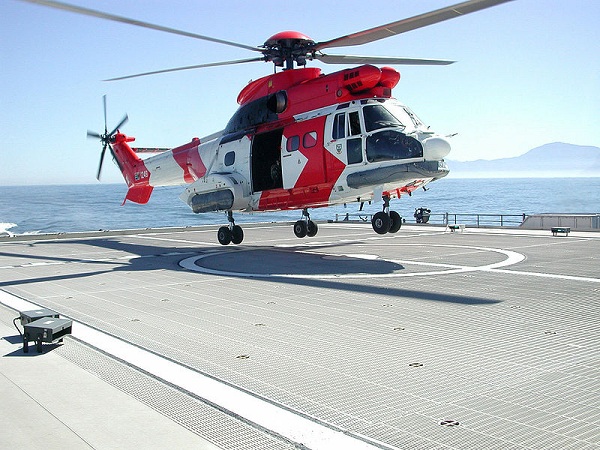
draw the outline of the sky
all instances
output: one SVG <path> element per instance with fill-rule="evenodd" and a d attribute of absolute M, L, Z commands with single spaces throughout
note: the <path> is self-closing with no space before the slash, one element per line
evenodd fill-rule
<path fill-rule="evenodd" d="M 99 142 L 86 138 L 86 130 L 103 131 L 102 95 L 108 95 L 108 128 L 114 127 L 126 112 L 130 119 L 121 131 L 136 138 L 135 145 L 143 147 L 174 147 L 221 130 L 237 108 L 236 95 L 250 81 L 272 73 L 272 64 L 261 62 L 172 73 L 115 82 L 101 81 L 107 78 L 188 65 L 254 57 L 259 54 L 241 49 L 89 17 L 14 0 L 0 0 L 0 185 L 94 183 L 101 147 Z M 600 27 L 600 0 L 517 0 L 495 7 L 362 46 L 326 49 L 325 53 L 448 59 L 458 62 L 449 66 L 395 66 L 403 75 L 392 95 L 410 106 L 423 121 L 439 134 L 454 134 L 450 159 L 462 161 L 514 157 L 547 143 L 559 142 L 600 147 Z M 281 30 L 297 30 L 319 42 L 458 3 L 451 0 L 397 0 L 376 5 L 365 0 L 281 2 L 266 1 L 130 0 L 66 0 L 80 6 L 253 46 L 259 45 Z M 102 183 L 123 181 L 115 165 L 105 161 Z M 346 67 L 315 62 L 309 63 L 328 74 Z"/>

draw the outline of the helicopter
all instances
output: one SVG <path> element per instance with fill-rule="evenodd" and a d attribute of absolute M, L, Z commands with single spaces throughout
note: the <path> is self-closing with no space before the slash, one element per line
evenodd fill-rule
<path fill-rule="evenodd" d="M 221 245 L 240 244 L 244 238 L 243 228 L 235 223 L 233 212 L 302 210 L 302 218 L 293 224 L 293 232 L 299 238 L 316 236 L 319 227 L 310 218 L 309 209 L 356 202 L 382 201 L 382 209 L 373 215 L 371 223 L 375 232 L 382 235 L 399 231 L 403 222 L 400 214 L 390 208 L 390 201 L 411 193 L 450 173 L 444 159 L 451 150 L 449 137 L 436 134 L 406 105 L 392 96 L 392 90 L 400 80 L 400 72 L 388 65 L 448 65 L 455 61 L 416 58 L 341 55 L 324 53 L 324 49 L 361 45 L 400 34 L 504 3 L 512 0 L 471 0 L 330 40 L 318 42 L 297 31 L 282 31 L 270 37 L 260 46 L 247 45 L 153 24 L 52 0 L 21 0 L 72 12 L 239 48 L 261 54 L 252 58 L 201 64 L 129 75 L 107 80 L 112 81 L 184 70 L 257 62 L 268 62 L 274 64 L 274 73 L 252 81 L 241 90 L 237 98 L 239 107 L 223 130 L 172 149 L 146 149 L 129 147 L 135 138 L 122 133 L 120 129 L 128 120 L 127 114 L 112 130 L 108 131 L 104 96 L 104 133 L 88 131 L 88 137 L 99 139 L 102 145 L 97 175 L 99 180 L 107 148 L 119 168 L 128 187 L 125 200 L 141 204 L 148 203 L 155 186 L 184 185 L 180 198 L 195 213 L 226 212 L 228 224 L 217 229 L 217 240 Z M 313 59 L 328 64 L 359 65 L 328 74 L 307 65 Z M 144 152 L 158 153 L 144 159 L 139 156 Z"/>

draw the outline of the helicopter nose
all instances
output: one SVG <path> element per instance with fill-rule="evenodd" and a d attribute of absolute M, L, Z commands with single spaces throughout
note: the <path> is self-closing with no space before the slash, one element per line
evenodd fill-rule
<path fill-rule="evenodd" d="M 441 137 L 431 137 L 423 140 L 423 155 L 425 160 L 432 161 L 437 161 L 441 160 L 450 153 L 451 149 L 450 143 L 445 139 Z"/>

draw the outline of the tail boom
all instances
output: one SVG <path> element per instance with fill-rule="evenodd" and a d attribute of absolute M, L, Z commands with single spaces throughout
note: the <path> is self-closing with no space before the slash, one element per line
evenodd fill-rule
<path fill-rule="evenodd" d="M 114 142 L 110 143 L 113 155 L 129 189 L 125 198 L 123 204 L 128 200 L 136 203 L 143 204 L 148 203 L 154 187 L 150 185 L 150 173 L 143 160 L 129 147 L 128 142 L 133 142 L 135 138 L 127 136 L 121 133 L 117 133 L 114 137 Z"/>

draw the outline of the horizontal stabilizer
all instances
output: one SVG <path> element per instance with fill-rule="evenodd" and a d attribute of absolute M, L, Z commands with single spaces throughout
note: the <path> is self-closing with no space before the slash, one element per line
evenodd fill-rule
<path fill-rule="evenodd" d="M 170 148 L 148 148 L 139 147 L 135 148 L 131 148 L 136 153 L 162 153 L 171 150 Z"/>

